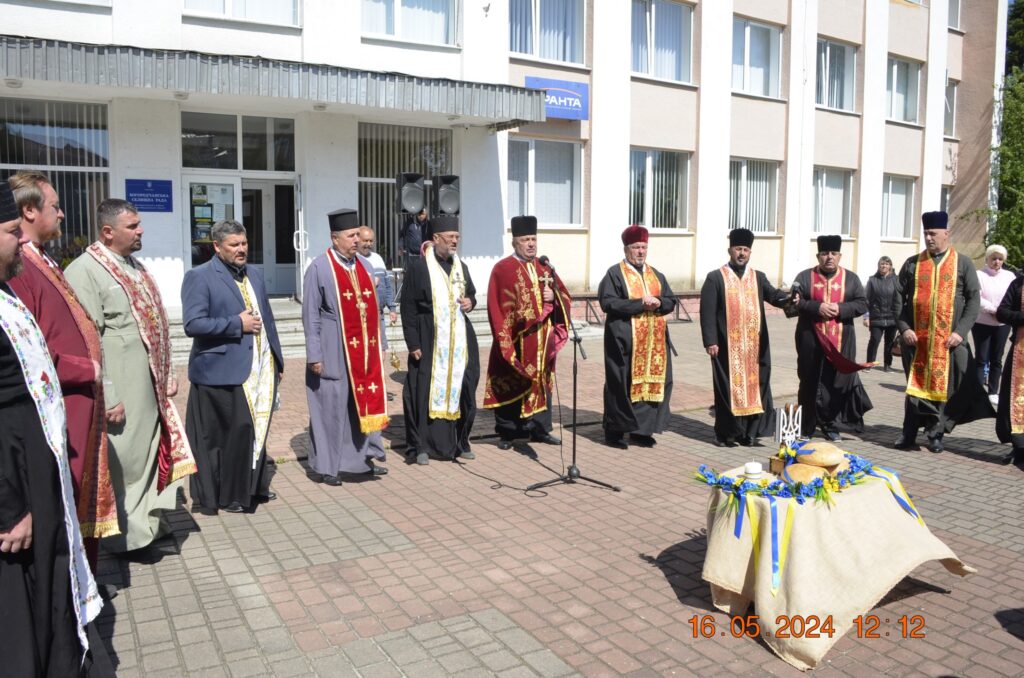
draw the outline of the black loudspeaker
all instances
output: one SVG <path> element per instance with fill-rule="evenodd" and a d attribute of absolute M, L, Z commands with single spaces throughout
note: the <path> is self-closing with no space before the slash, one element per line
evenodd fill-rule
<path fill-rule="evenodd" d="M 399 173 L 396 178 L 396 211 L 403 214 L 417 214 L 425 208 L 426 202 L 425 184 L 423 175 L 416 173 Z"/>
<path fill-rule="evenodd" d="M 433 177 L 432 190 L 432 206 L 438 215 L 458 215 L 460 211 L 460 180 L 458 175 L 441 175 Z"/>

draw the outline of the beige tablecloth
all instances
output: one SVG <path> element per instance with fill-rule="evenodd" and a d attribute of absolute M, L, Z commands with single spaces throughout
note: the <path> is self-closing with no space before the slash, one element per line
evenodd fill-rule
<path fill-rule="evenodd" d="M 771 593 L 771 525 L 767 498 L 753 498 L 751 508 L 758 516 L 759 557 L 755 568 L 750 520 L 745 518 L 740 538 L 734 537 L 735 513 L 724 509 L 728 497 L 719 489 L 712 489 L 708 510 L 708 536 L 703 578 L 711 584 L 714 606 L 732 615 L 745 615 L 753 602 L 764 640 L 782 659 L 802 670 L 814 668 L 837 640 L 851 628 L 854 618 L 868 612 L 899 582 L 924 561 L 938 560 L 952 573 L 963 576 L 976 571 L 959 560 L 949 547 L 897 504 L 886 484 L 878 480 L 872 480 L 837 493 L 832 507 L 811 500 L 800 506 L 793 500 L 777 500 L 779 523 L 784 522 L 786 504 L 792 501 L 794 513 L 787 560 L 784 565 L 777 594 Z M 823 620 L 830 615 L 835 629 L 834 637 L 777 639 L 778 616 L 815 616 Z"/>

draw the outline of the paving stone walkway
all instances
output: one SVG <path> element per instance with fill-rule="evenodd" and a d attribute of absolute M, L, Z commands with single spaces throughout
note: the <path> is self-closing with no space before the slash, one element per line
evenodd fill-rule
<path fill-rule="evenodd" d="M 309 446 L 301 360 L 289 360 L 268 447 L 277 464 L 272 486 L 280 498 L 248 514 L 192 515 L 185 505 L 170 515 L 175 539 L 134 562 L 103 554 L 99 579 L 120 589 L 101 617 L 100 628 L 121 676 L 336 676 L 797 675 L 760 642 L 729 637 L 694 638 L 689 618 L 711 613 L 720 627 L 729 621 L 711 605 L 708 585 L 700 579 L 705 549 L 707 488 L 690 479 L 700 462 L 722 469 L 769 456 L 772 447 L 719 449 L 712 445 L 710 371 L 695 324 L 675 323 L 670 328 L 677 350 L 671 424 L 654 449 L 613 450 L 603 446 L 600 419 L 603 377 L 601 341 L 589 339 L 584 346 L 590 358 L 580 363 L 577 460 L 583 474 L 622 486 L 617 494 L 583 482 L 526 493 L 525 486 L 558 475 L 571 459 L 571 346 L 559 359 L 558 379 L 563 446 L 521 445 L 505 453 L 496 448 L 491 414 L 481 411 L 474 433 L 475 461 L 404 465 L 399 380 L 389 386 L 395 393 L 388 476 L 329 487 L 308 482 L 302 464 Z M 935 562 L 919 567 L 874 610 L 882 619 L 921 614 L 926 620 L 925 639 L 843 637 L 815 675 L 924 675 L 1011 676 L 1024 674 L 1023 472 L 997 462 L 1008 450 L 995 443 L 992 419 L 954 430 L 944 454 L 894 451 L 902 414 L 901 373 L 871 370 L 863 376 L 874 405 L 862 436 L 847 435 L 846 448 L 900 472 L 930 528 L 980 573 L 961 581 Z M 773 387 L 777 404 L 796 399 L 793 324 L 775 315 L 768 320 L 773 344 Z"/>

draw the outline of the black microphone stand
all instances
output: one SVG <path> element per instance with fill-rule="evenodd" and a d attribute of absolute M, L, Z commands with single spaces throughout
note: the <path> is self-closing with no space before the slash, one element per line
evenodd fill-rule
<path fill-rule="evenodd" d="M 621 487 L 581 475 L 577 463 L 577 424 L 576 420 L 577 408 L 578 364 L 578 354 L 582 354 L 583 360 L 588 359 L 582 345 L 582 340 L 571 317 L 563 307 L 563 311 L 572 333 L 571 340 L 574 345 L 573 357 L 572 420 L 572 461 L 565 474 L 549 480 L 533 484 L 526 488 L 527 492 L 539 489 L 560 483 L 575 483 L 579 481 L 585 481 L 620 493 Z M 555 268 L 551 267 L 553 273 Z M 557 290 L 554 291 L 557 297 Z"/>

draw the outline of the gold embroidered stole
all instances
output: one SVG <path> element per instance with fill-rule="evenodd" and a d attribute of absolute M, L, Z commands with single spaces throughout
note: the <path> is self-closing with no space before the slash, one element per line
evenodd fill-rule
<path fill-rule="evenodd" d="M 630 402 L 663 402 L 667 368 L 666 343 L 666 317 L 656 312 L 646 311 L 631 318 L 632 344 Z M 661 293 L 660 281 L 651 266 L 645 264 L 642 275 L 626 261 L 620 263 L 620 270 L 624 278 L 629 299 L 640 299 L 648 295 L 658 297 Z"/>
<path fill-rule="evenodd" d="M 1009 410 L 1011 429 L 1011 434 L 1024 434 L 1024 325 L 1015 330 L 1016 335 L 1011 353 L 1011 366 L 1012 378 L 1010 388 L 1010 395 Z M 1024 289 L 1022 289 L 1021 298 L 1021 308 L 1024 309 Z"/>
<path fill-rule="evenodd" d="M 465 295 L 466 285 L 461 262 L 457 254 L 453 253 L 451 274 L 446 274 L 434 254 L 433 244 L 428 244 L 423 250 L 430 282 L 434 323 L 433 349 L 428 396 L 428 418 L 455 421 L 460 418 L 460 402 L 463 379 L 468 362 L 468 348 L 465 318 L 458 301 Z"/>
<path fill-rule="evenodd" d="M 951 352 L 945 345 L 953 329 L 958 258 L 957 252 L 951 247 L 938 265 L 926 251 L 920 254 L 916 266 L 912 303 L 913 329 L 917 337 L 915 356 L 910 371 L 906 393 L 911 396 L 938 402 L 946 402 L 948 398 L 948 382 L 951 363 Z"/>
<path fill-rule="evenodd" d="M 730 408 L 734 416 L 743 416 L 763 413 L 760 391 L 759 368 L 759 350 L 762 304 L 759 293 L 756 271 L 748 265 L 741 279 L 726 263 L 720 270 L 724 281 L 730 389 Z"/>
<path fill-rule="evenodd" d="M 251 468 L 255 469 L 264 447 L 269 427 L 274 397 L 275 363 L 267 336 L 265 326 L 262 326 L 260 332 L 253 337 L 254 343 L 253 358 L 250 372 L 242 386 L 253 422 L 254 434 Z M 255 293 L 247 276 L 241 281 L 236 283 L 243 297 L 244 304 L 248 310 L 256 315 L 260 313 Z"/>

